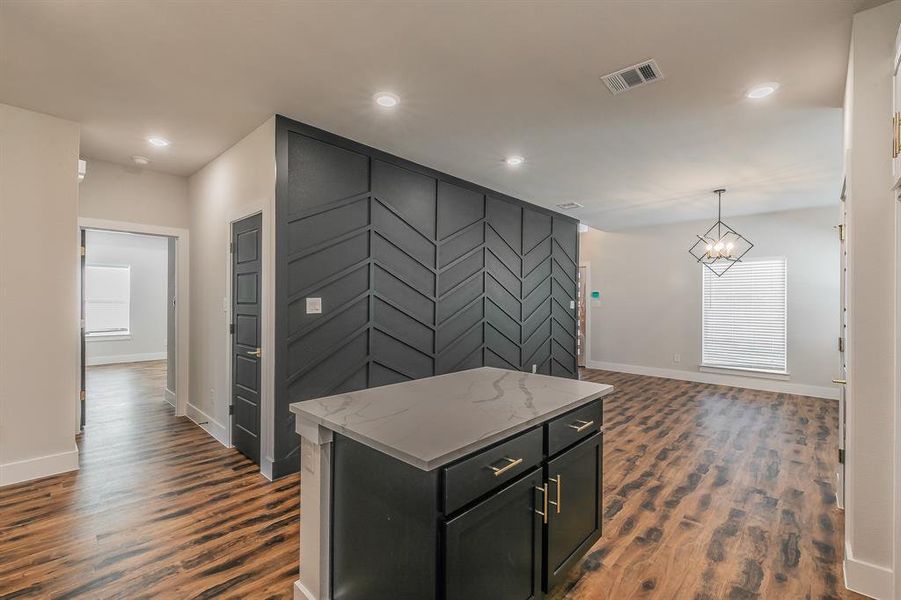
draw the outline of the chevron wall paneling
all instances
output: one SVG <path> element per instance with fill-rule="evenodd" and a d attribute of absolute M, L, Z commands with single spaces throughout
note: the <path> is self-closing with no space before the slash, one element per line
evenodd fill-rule
<path fill-rule="evenodd" d="M 487 365 L 548 374 L 577 377 L 575 300 L 578 257 L 577 221 L 279 116 L 276 137 L 277 177 L 276 202 L 276 319 L 275 478 L 299 469 L 298 440 L 288 405 L 298 401 Z M 322 314 L 306 314 L 308 297 L 321 297 Z"/>

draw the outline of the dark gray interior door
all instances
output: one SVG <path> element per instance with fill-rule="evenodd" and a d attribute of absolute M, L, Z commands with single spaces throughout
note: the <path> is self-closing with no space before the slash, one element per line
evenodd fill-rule
<path fill-rule="evenodd" d="M 232 227 L 232 366 L 232 443 L 237 450 L 258 464 L 260 456 L 260 391 L 261 371 L 260 367 L 261 309 L 261 215 L 258 214 L 234 223 Z"/>

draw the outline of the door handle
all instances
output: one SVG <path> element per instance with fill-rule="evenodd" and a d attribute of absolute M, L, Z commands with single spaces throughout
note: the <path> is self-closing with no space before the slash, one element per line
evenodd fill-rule
<path fill-rule="evenodd" d="M 261 349 L 257 347 L 255 351 L 250 351 L 246 352 L 247 355 L 252 356 L 259 358 L 261 357 Z"/>
<path fill-rule="evenodd" d="M 556 484 L 556 501 L 549 501 L 549 504 L 555 506 L 556 510 L 556 514 L 560 514 L 561 510 L 562 484 L 562 475 L 558 474 L 556 478 L 549 478 L 549 482 L 550 481 Z"/>
<path fill-rule="evenodd" d="M 847 380 L 845 379 L 834 379 L 831 381 L 835 384 L 839 384 L 843 385 L 847 384 Z"/>
<path fill-rule="evenodd" d="M 535 512 L 543 517 L 543 523 L 546 524 L 548 523 L 548 487 L 546 482 L 542 487 L 535 486 L 535 489 L 543 493 L 543 511 L 535 510 Z"/>

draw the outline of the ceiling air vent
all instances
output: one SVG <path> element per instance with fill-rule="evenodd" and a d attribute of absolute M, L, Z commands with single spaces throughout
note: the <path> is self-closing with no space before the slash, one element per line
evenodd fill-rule
<path fill-rule="evenodd" d="M 655 60 L 652 59 L 601 77 L 602 81 L 606 84 L 608 88 L 613 95 L 617 95 L 634 88 L 642 86 L 655 81 L 663 79 L 663 75 Z"/>
<path fill-rule="evenodd" d="M 562 210 L 571 210 L 585 207 L 582 204 L 574 202 L 569 202 L 565 203 L 557 204 L 557 207 Z"/>

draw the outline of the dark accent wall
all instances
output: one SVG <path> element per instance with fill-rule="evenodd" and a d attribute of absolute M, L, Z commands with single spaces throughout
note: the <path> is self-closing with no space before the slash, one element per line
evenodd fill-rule
<path fill-rule="evenodd" d="M 298 401 L 486 365 L 528 371 L 536 364 L 538 373 L 577 377 L 575 309 L 578 243 L 578 221 L 280 116 L 276 128 L 276 253 L 275 462 L 272 473 L 277 477 L 299 469 L 298 440 L 288 405 Z M 322 314 L 305 314 L 306 297 L 322 297 Z"/>

